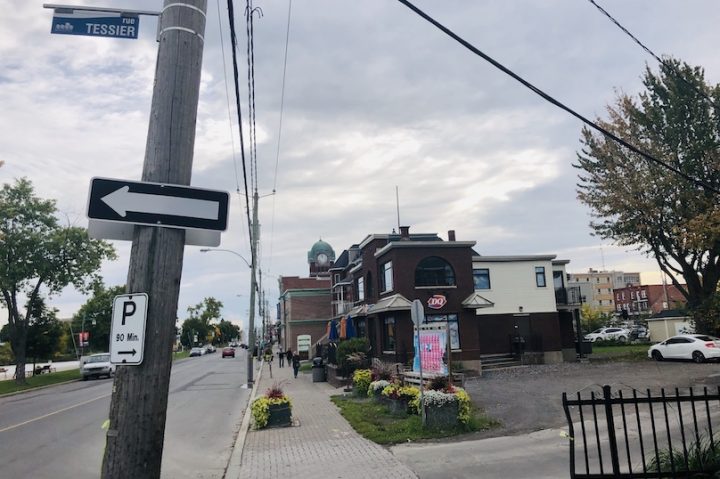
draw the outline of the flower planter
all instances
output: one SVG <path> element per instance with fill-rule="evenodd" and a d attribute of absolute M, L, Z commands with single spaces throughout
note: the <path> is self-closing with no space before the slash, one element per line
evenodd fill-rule
<path fill-rule="evenodd" d="M 285 427 L 291 425 L 291 408 L 289 403 L 284 403 L 280 404 L 271 404 L 268 406 L 269 414 L 268 422 L 266 427 Z"/>
<path fill-rule="evenodd" d="M 378 390 L 374 390 L 372 395 L 370 396 L 377 402 L 383 403 L 382 389 L 376 389 Z"/>
<path fill-rule="evenodd" d="M 425 406 L 426 423 L 426 427 L 433 429 L 450 429 L 455 427 L 459 424 L 458 415 L 458 402 L 450 403 L 440 406 Z"/>
<path fill-rule="evenodd" d="M 402 399 L 389 399 L 388 404 L 389 410 L 392 415 L 403 416 L 407 414 L 408 406 L 408 400 Z"/>

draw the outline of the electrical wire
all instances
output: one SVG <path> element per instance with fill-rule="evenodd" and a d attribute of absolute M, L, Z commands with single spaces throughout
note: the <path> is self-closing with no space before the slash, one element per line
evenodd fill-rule
<path fill-rule="evenodd" d="M 704 92 L 688 81 L 676 67 L 670 63 L 664 60 L 657 55 L 637 38 L 621 24 L 607 11 L 593 0 L 587 0 L 594 6 L 644 50 L 654 58 L 662 65 L 672 72 L 676 78 L 680 80 L 708 101 L 716 110 L 718 106 L 713 99 Z"/>
<path fill-rule="evenodd" d="M 246 205 L 246 213 L 248 228 L 248 234 L 250 238 L 250 242 L 252 245 L 252 231 L 250 213 L 250 197 L 248 193 L 247 168 L 244 142 L 242 124 L 242 119 L 239 86 L 239 77 L 237 61 L 237 40 L 235 28 L 233 0 L 227 0 L 228 8 L 229 24 L 231 39 L 233 66 L 233 72 L 235 92 L 236 106 L 238 118 L 238 124 L 243 172 L 244 185 Z"/>
<path fill-rule="evenodd" d="M 220 36 L 221 49 L 223 68 L 226 99 L 228 110 L 229 125 L 231 142 L 232 154 L 236 187 L 236 192 L 239 193 L 240 189 L 238 169 L 232 123 L 232 116 L 228 83 L 227 78 L 227 71 L 223 35 L 221 32 Z M 221 14 L 220 5 L 220 0 L 216 0 L 218 15 L 218 23 L 219 31 L 222 32 Z"/>
<path fill-rule="evenodd" d="M 287 63 L 292 5 L 292 0 L 288 0 L 288 8 L 285 47 L 284 55 L 280 105 L 279 115 L 278 138 L 277 143 L 275 168 L 272 193 L 276 193 L 279 165 L 279 157 L 281 145 L 282 128 L 284 109 L 284 103 Z M 273 198 L 271 213 L 270 240 L 269 253 L 270 262 L 267 268 L 271 267 L 274 234 L 275 202 L 275 198 Z"/>
<path fill-rule="evenodd" d="M 720 190 L 702 180 L 694 178 L 669 164 L 648 154 L 603 128 L 547 94 L 484 53 L 424 12 L 407 0 L 397 0 L 469 50 L 482 58 L 526 87 L 547 101 L 577 118 L 588 126 L 649 161 L 669 170 L 693 184 L 716 194 L 720 194 Z"/>

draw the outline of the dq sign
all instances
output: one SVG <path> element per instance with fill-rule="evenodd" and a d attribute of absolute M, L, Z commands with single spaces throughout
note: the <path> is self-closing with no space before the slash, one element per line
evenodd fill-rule
<path fill-rule="evenodd" d="M 440 309 L 447 304 L 447 300 L 444 295 L 436 294 L 429 298 L 427 302 L 428 307 L 432 309 Z"/>

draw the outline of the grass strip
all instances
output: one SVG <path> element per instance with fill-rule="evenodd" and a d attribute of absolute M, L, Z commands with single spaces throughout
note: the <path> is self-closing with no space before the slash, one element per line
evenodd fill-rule
<path fill-rule="evenodd" d="M 26 384 L 22 385 L 17 385 L 13 379 L 0 381 L 0 395 L 17 392 L 64 382 L 80 379 L 80 373 L 79 369 L 72 369 L 74 370 L 69 370 L 31 376 L 26 378 Z"/>
<path fill-rule="evenodd" d="M 650 344 L 611 345 L 606 345 L 592 344 L 593 351 L 589 358 L 594 359 L 605 359 L 615 361 L 641 361 L 648 360 L 647 354 Z"/>
<path fill-rule="evenodd" d="M 339 407 L 342 415 L 360 435 L 378 444 L 386 445 L 417 441 L 417 440 L 449 437 L 492 428 L 500 423 L 475 410 L 468 424 L 445 430 L 423 428 L 420 415 L 409 415 L 401 417 L 392 416 L 389 412 L 388 407 L 371 399 L 352 398 L 344 396 L 334 396 L 330 399 Z"/>

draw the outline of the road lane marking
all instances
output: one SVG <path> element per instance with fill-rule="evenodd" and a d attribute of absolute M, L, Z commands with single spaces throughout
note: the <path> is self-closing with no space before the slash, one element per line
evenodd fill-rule
<path fill-rule="evenodd" d="M 76 404 L 35 418 L 23 422 L 0 429 L 0 433 L 8 431 L 28 424 L 75 408 L 79 407 L 104 398 L 110 397 L 112 393 L 110 393 Z"/>

